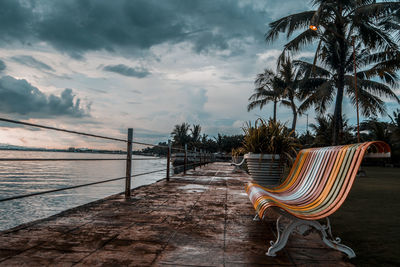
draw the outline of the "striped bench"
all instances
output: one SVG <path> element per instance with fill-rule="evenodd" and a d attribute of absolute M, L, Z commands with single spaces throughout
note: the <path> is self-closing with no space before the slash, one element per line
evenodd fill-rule
<path fill-rule="evenodd" d="M 342 204 L 346 198 L 351 188 L 365 154 L 371 157 L 390 157 L 390 148 L 386 143 L 379 141 L 339 146 L 305 149 L 300 151 L 289 174 L 282 184 L 274 188 L 265 188 L 254 183 L 248 183 L 246 191 L 255 209 L 257 214 L 255 219 L 263 219 L 268 209 L 272 208 L 281 215 L 277 220 L 277 240 L 270 242 L 271 246 L 266 255 L 274 257 L 276 252 L 282 249 L 286 244 L 290 234 L 295 231 L 304 234 L 313 227 L 321 232 L 323 242 L 330 247 L 346 253 L 349 258 L 355 257 L 354 250 L 340 243 L 340 238 L 333 238 L 328 216 L 334 213 Z M 286 224 L 282 226 L 282 216 L 288 219 Z M 320 224 L 319 219 L 326 219 L 326 224 Z"/>

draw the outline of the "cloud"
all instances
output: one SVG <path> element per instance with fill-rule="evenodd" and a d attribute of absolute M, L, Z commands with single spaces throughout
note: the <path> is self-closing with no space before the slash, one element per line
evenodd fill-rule
<path fill-rule="evenodd" d="M 6 68 L 6 64 L 5 66 L 4 60 L 3 62 L 0 58 L 0 72 L 4 71 Z"/>
<path fill-rule="evenodd" d="M 2 10 L 0 18 L 0 31 L 2 38 L 0 39 L 0 43 L 6 43 L 11 42 L 16 40 L 20 40 L 24 43 L 31 38 L 32 32 L 29 26 L 34 19 L 34 15 L 32 11 L 29 7 L 23 5 L 21 1 L 7 0 L 2 0 L 0 3 L 0 10 Z"/>
<path fill-rule="evenodd" d="M 43 62 L 38 60 L 31 56 L 27 55 L 20 55 L 22 56 L 17 56 L 11 57 L 12 61 L 13 59 L 14 61 L 27 66 L 41 70 L 50 71 L 54 71 L 54 69 L 50 66 Z"/>
<path fill-rule="evenodd" d="M 82 108 L 79 98 L 74 100 L 75 97 L 73 93 L 72 89 L 65 89 L 59 97 L 52 94 L 48 96 L 46 95 L 37 88 L 33 86 L 25 80 L 19 80 L 9 76 L 0 77 L 0 112 L 9 113 L 16 113 L 22 115 L 28 115 L 31 117 L 49 117 L 60 116 L 81 117 L 88 116 L 90 107 L 86 109 Z"/>
<path fill-rule="evenodd" d="M 147 69 L 143 68 L 134 68 L 127 66 L 123 64 L 119 64 L 117 65 L 108 65 L 104 67 L 103 68 L 104 71 L 113 72 L 122 75 L 130 77 L 143 78 L 151 74 Z"/>
<path fill-rule="evenodd" d="M 141 50 L 146 50 L 156 45 L 166 43 L 177 43 L 188 41 L 192 43 L 194 51 L 199 53 L 212 50 L 241 49 L 238 45 L 231 46 L 231 40 L 245 40 L 249 37 L 262 45 L 268 19 L 268 5 L 261 6 L 254 3 L 234 0 L 220 1 L 198 1 L 176 0 L 163 1 L 153 0 L 88 0 L 84 1 L 78 0 L 63 1 L 43 0 L 20 1 L 16 0 L 5 0 L 0 2 L 0 9 L 4 15 L 0 16 L 0 33 L 2 37 L 0 43 L 9 44 L 15 42 L 31 45 L 44 42 L 59 50 L 77 58 L 82 57 L 85 52 L 92 51 L 118 51 L 127 54 L 134 54 Z"/>

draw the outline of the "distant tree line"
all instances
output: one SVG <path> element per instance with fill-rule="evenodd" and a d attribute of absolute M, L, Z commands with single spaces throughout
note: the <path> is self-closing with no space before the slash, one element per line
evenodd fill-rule
<path fill-rule="evenodd" d="M 240 147 L 242 144 L 243 139 L 243 135 L 231 135 L 231 136 L 218 133 L 217 137 L 209 137 L 207 134 L 201 133 L 201 125 L 194 125 L 192 126 L 185 122 L 184 123 L 175 125 L 171 133 L 172 139 L 172 143 L 174 147 L 184 148 L 184 145 L 187 144 L 189 150 L 193 150 L 194 148 L 198 149 L 202 149 L 213 153 L 217 152 L 226 153 L 230 153 L 232 149 Z"/>
<path fill-rule="evenodd" d="M 242 147 L 243 143 L 243 135 L 225 135 L 218 133 L 216 137 L 209 137 L 207 134 L 201 133 L 201 125 L 192 125 L 185 123 L 175 125 L 171 133 L 172 141 L 172 146 L 176 148 L 183 148 L 186 143 L 189 150 L 198 149 L 202 149 L 212 153 L 220 152 L 221 153 L 229 153 L 234 149 Z M 360 142 L 379 140 L 388 143 L 392 150 L 392 162 L 396 165 L 400 165 L 400 109 L 398 109 L 389 116 L 389 121 L 383 121 L 375 117 L 365 120 L 360 123 Z M 333 115 L 330 114 L 326 116 L 317 116 L 315 124 L 310 124 L 310 130 L 301 134 L 294 135 L 303 148 L 330 146 L 334 137 L 333 129 L 334 125 L 333 119 Z M 341 144 L 346 144 L 357 143 L 357 129 L 355 125 L 350 125 L 347 118 L 343 117 L 343 127 L 340 133 Z M 145 148 L 141 152 L 146 154 L 165 155 L 167 154 L 166 146 L 168 146 L 168 142 L 160 142 L 159 146 Z"/>
<path fill-rule="evenodd" d="M 208 135 L 201 132 L 201 126 L 195 124 L 191 126 L 191 125 L 185 122 L 184 123 L 175 125 L 171 133 L 172 141 L 172 148 L 176 148 L 183 149 L 186 143 L 189 150 L 194 150 L 195 147 L 198 151 L 201 149 L 208 152 L 213 153 L 231 153 L 232 149 L 238 148 L 242 146 L 243 135 L 226 135 L 218 133 L 216 137 L 209 137 Z M 158 146 L 150 147 L 145 148 L 140 151 L 136 151 L 136 154 L 140 154 L 155 155 L 163 156 L 167 155 L 167 150 L 168 142 L 159 142 Z M 178 151 L 172 150 L 173 153 Z"/>

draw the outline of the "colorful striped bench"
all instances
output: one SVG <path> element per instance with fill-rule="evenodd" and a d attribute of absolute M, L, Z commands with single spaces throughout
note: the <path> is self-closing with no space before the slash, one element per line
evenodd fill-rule
<path fill-rule="evenodd" d="M 386 143 L 379 141 L 329 147 L 304 149 L 299 152 L 291 170 L 289 174 L 282 184 L 274 188 L 266 188 L 251 182 L 247 186 L 246 191 L 255 209 L 257 214 L 255 219 L 263 219 L 268 209 L 272 208 L 281 215 L 277 220 L 277 240 L 270 242 L 271 246 L 266 255 L 273 256 L 286 245 L 289 235 L 294 231 L 304 234 L 313 227 L 321 232 L 323 242 L 330 247 L 346 253 L 349 258 L 355 257 L 354 250 L 340 243 L 340 238 L 333 238 L 328 216 L 334 213 L 344 202 L 351 188 L 360 166 L 363 158 L 366 154 L 372 157 L 390 157 L 390 148 Z M 282 215 L 290 221 L 286 225 L 281 225 Z M 318 220 L 326 218 L 326 225 L 321 224 Z"/>

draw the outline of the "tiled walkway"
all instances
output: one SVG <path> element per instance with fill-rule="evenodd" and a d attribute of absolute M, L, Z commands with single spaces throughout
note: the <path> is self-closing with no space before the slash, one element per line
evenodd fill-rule
<path fill-rule="evenodd" d="M 214 163 L 183 176 L 172 178 L 170 182 L 164 180 L 149 186 L 142 187 L 133 191 L 133 198 L 127 202 L 121 194 L 67 211 L 61 214 L 13 230 L 0 233 L 0 266 L 136 266 L 261 266 L 265 265 L 316 266 L 345 266 L 350 265 L 341 253 L 325 247 L 315 233 L 303 239 L 296 235 L 292 236 L 286 248 L 279 252 L 276 257 L 269 257 L 265 255 L 270 240 L 275 240 L 275 217 L 272 213 L 269 222 L 252 221 L 254 210 L 244 191 L 244 185 L 250 179 L 243 173 L 232 173 L 232 168 L 226 163 Z"/>

